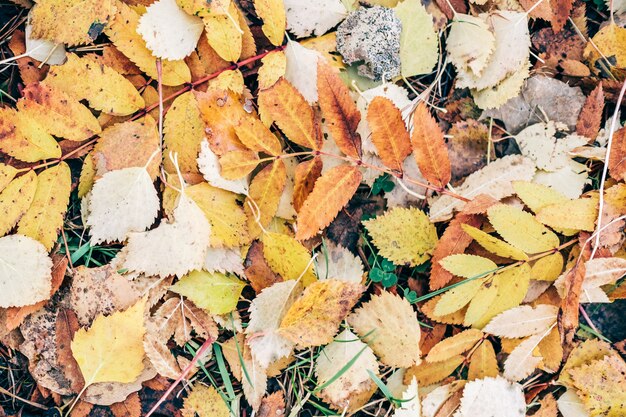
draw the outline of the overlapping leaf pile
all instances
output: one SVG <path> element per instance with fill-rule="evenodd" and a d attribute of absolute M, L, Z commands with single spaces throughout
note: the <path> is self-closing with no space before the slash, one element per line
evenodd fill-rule
<path fill-rule="evenodd" d="M 420 1 L 174 0 L 140 1 L 40 0 L 33 4 L 16 0 L 29 14 L 23 30 L 13 30 L 9 44 L 19 71 L 19 99 L 0 109 L 0 330 L 3 344 L 25 356 L 36 387 L 25 400 L 16 392 L 11 410 L 57 404 L 65 415 L 180 415 L 188 417 L 322 413 L 441 417 L 547 417 L 626 416 L 626 363 L 589 320 L 578 320 L 585 305 L 624 299 L 626 188 L 626 129 L 621 127 L 615 104 L 626 69 L 626 31 L 612 20 L 598 28 L 586 3 L 566 1 Z M 182 405 L 167 388 L 184 391 Z"/>

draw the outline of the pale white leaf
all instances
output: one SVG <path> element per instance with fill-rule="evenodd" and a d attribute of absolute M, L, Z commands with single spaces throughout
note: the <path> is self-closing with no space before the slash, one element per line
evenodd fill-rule
<path fill-rule="evenodd" d="M 396 417 L 421 417 L 421 410 L 420 399 L 418 393 L 418 385 L 417 380 L 414 376 L 409 385 L 402 395 L 402 400 L 405 400 L 401 404 L 401 406 L 395 409 L 393 416 Z"/>
<path fill-rule="evenodd" d="M 218 248 L 210 247 L 207 251 L 204 263 L 203 269 L 209 272 L 231 273 L 239 275 L 243 275 L 244 273 L 243 259 L 239 248 Z"/>
<path fill-rule="evenodd" d="M 254 359 L 244 359 L 243 364 L 245 366 L 248 377 L 243 376 L 241 382 L 244 395 L 246 399 L 254 411 L 257 411 L 261 404 L 261 401 L 267 390 L 267 377 L 265 369 Z"/>
<path fill-rule="evenodd" d="M 497 336 L 509 338 L 520 338 L 537 334 L 543 332 L 556 322 L 559 307 L 546 304 L 539 304 L 534 307 L 529 305 L 525 305 L 513 308 L 503 312 L 495 317 L 484 327 L 483 331 Z"/>
<path fill-rule="evenodd" d="M 446 43 L 447 50 L 450 61 L 458 68 L 464 69 L 468 68 L 474 75 L 479 76 L 486 65 L 495 47 L 495 37 L 484 20 L 478 17 L 462 14 L 457 14 L 450 26 L 450 31 Z"/>
<path fill-rule="evenodd" d="M 519 381 L 529 376 L 537 367 L 543 358 L 540 356 L 534 356 L 533 352 L 537 347 L 545 335 L 546 334 L 538 334 L 533 336 L 532 336 L 520 343 L 509 355 L 507 359 L 504 363 L 504 369 L 503 376 L 512 381 Z"/>
<path fill-rule="evenodd" d="M 317 36 L 321 36 L 342 21 L 348 13 L 341 0 L 319 0 L 313 1 L 291 0 L 284 0 L 284 4 L 287 18 L 287 29 L 293 33 L 299 38 L 306 37 L 313 35 Z"/>
<path fill-rule="evenodd" d="M 21 235 L 11 235 L 0 238 L 0 294 L 0 307 L 4 308 L 31 305 L 49 298 L 51 289 L 51 272 L 53 264 L 44 246 L 37 241 L 29 237 Z"/>
<path fill-rule="evenodd" d="M 249 183 L 247 178 L 243 178 L 238 180 L 227 180 L 221 176 L 221 170 L 218 157 L 210 148 L 208 141 L 204 139 L 201 144 L 201 150 L 197 159 L 198 167 L 205 180 L 212 186 L 239 194 L 248 194 Z"/>
<path fill-rule="evenodd" d="M 466 381 L 462 380 L 458 380 L 435 388 L 422 399 L 422 417 L 435 417 L 437 413 L 442 406 L 451 396 L 464 387 Z"/>
<path fill-rule="evenodd" d="M 31 37 L 32 29 L 32 25 L 28 22 L 25 29 L 25 41 L 26 55 L 36 60 L 49 65 L 62 65 L 66 60 L 66 52 L 65 45 L 61 43 L 57 43 L 44 39 L 35 39 Z"/>
<path fill-rule="evenodd" d="M 332 278 L 350 282 L 361 283 L 364 272 L 364 268 L 360 259 L 347 249 L 330 241 L 325 241 L 324 245 L 322 245 L 320 254 L 315 259 L 317 275 L 320 279 L 327 279 Z"/>
<path fill-rule="evenodd" d="M 143 167 L 131 167 L 118 170 L 109 171 L 96 181 L 87 201 L 88 213 L 86 217 L 86 224 L 91 227 L 91 244 L 95 245 L 104 242 L 124 241 L 130 232 L 142 232 L 152 225 L 159 211 L 160 204 L 157 192 L 147 170 Z"/>
<path fill-rule="evenodd" d="M 175 0 L 160 0 L 151 4 L 140 18 L 137 31 L 146 42 L 146 46 L 155 57 L 171 60 L 181 60 L 193 52 L 204 29 L 204 25 L 201 18 L 187 14 L 179 7 Z"/>
<path fill-rule="evenodd" d="M 571 389 L 567 389 L 565 393 L 557 400 L 557 405 L 560 412 L 564 417 L 590 417 L 590 415 L 585 408 L 583 403 L 580 398 L 576 395 L 575 390 Z"/>
<path fill-rule="evenodd" d="M 526 405 L 522 386 L 516 383 L 511 382 L 499 376 L 495 378 L 488 377 L 488 378 L 471 381 L 466 384 L 460 406 L 453 417 L 494 417 L 525 417 L 526 411 Z"/>
<path fill-rule="evenodd" d="M 553 172 L 538 170 L 535 174 L 533 182 L 551 187 L 557 190 L 562 194 L 571 199 L 576 199 L 580 197 L 586 184 L 590 182 L 587 168 L 585 165 L 570 159 L 566 166 Z"/>
<path fill-rule="evenodd" d="M 302 95 L 311 105 L 318 100 L 317 83 L 317 64 L 319 56 L 318 52 L 305 47 L 299 43 L 294 41 L 289 41 L 285 49 L 286 63 L 285 79 L 289 81 Z"/>

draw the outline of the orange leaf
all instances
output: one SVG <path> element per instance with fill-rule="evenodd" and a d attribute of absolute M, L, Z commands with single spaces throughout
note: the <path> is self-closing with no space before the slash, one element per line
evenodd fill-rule
<path fill-rule="evenodd" d="M 600 129 L 603 110 L 604 108 L 604 93 L 602 87 L 602 83 L 599 83 L 597 87 L 589 94 L 579 115 L 576 127 L 576 133 L 586 137 L 592 141 L 596 138 Z"/>
<path fill-rule="evenodd" d="M 617 181 L 623 180 L 626 176 L 626 128 L 621 128 L 614 133 L 612 146 L 608 164 L 610 176 Z"/>
<path fill-rule="evenodd" d="M 258 96 L 258 101 L 259 111 L 264 122 L 268 125 L 274 121 L 290 140 L 304 147 L 316 150 L 320 150 L 323 144 L 320 128 L 313 109 L 306 101 L 299 91 L 291 84 L 286 79 L 282 78 L 271 87 L 260 92 Z"/>
<path fill-rule="evenodd" d="M 299 240 L 305 240 L 315 235 L 319 230 L 324 228 L 329 225 L 343 207 L 347 204 L 358 188 L 362 178 L 362 175 L 358 168 L 348 165 L 339 165 L 326 172 L 315 184 L 314 188 L 305 201 L 300 210 L 297 221 L 297 229 L 296 238 Z"/>
<path fill-rule="evenodd" d="M 313 188 L 315 183 L 320 176 L 323 166 L 321 158 L 315 157 L 313 159 L 299 163 L 295 169 L 294 178 L 294 187 L 293 200 L 294 208 L 298 213 Z"/>
<path fill-rule="evenodd" d="M 550 21 L 553 31 L 556 33 L 560 32 L 563 28 L 569 17 L 572 10 L 573 2 L 572 0 L 550 0 L 550 4 L 552 11 L 552 17 Z"/>
<path fill-rule="evenodd" d="M 360 158 L 361 152 L 361 137 L 356 131 L 361 118 L 361 114 L 357 108 L 355 103 L 351 98 L 349 90 L 337 73 L 332 67 L 320 59 L 318 62 L 318 73 L 317 84 L 319 100 L 319 104 L 329 130 L 339 149 L 348 156 L 355 158 Z"/>
<path fill-rule="evenodd" d="M 244 108 L 244 104 L 241 98 L 231 91 L 215 90 L 210 90 L 206 92 L 201 92 L 195 91 L 196 98 L 201 115 L 206 127 L 206 136 L 212 150 L 216 155 L 220 156 L 229 151 L 243 149 L 244 147 L 236 135 L 234 127 L 238 121 L 249 115 Z"/>
<path fill-rule="evenodd" d="M 418 106 L 413 114 L 413 130 L 411 138 L 411 142 L 414 150 L 414 154 L 419 168 L 426 179 L 433 184 L 441 188 L 445 187 L 449 182 L 451 178 L 451 167 L 447 149 L 442 132 L 436 121 L 430 114 L 423 101 Z"/>
<path fill-rule="evenodd" d="M 236 180 L 244 177 L 248 175 L 257 167 L 259 160 L 257 153 L 250 150 L 234 150 L 236 151 L 231 151 L 223 155 L 219 160 L 221 169 L 220 173 L 222 177 L 228 180 Z"/>
<path fill-rule="evenodd" d="M 235 131 L 238 137 L 243 144 L 250 149 L 257 152 L 263 152 L 273 156 L 277 156 L 281 154 L 282 149 L 279 141 L 276 137 L 258 118 L 250 116 L 242 118 L 236 126 L 235 124 Z"/>
<path fill-rule="evenodd" d="M 254 178 L 250 185 L 248 197 L 245 199 L 244 209 L 248 217 L 248 228 L 251 239 L 258 236 L 262 231 L 255 217 L 255 213 L 259 216 L 258 221 L 262 227 L 266 227 L 270 222 L 276 213 L 287 178 L 287 173 L 285 165 L 282 160 L 276 160 L 271 164 L 262 169 Z M 251 204 L 254 209 L 254 213 L 250 206 Z"/>
<path fill-rule="evenodd" d="M 411 152 L 411 146 L 409 134 L 407 130 L 400 111 L 393 103 L 392 101 L 382 96 L 374 97 L 368 107 L 367 120 L 372 131 L 371 138 L 384 164 L 391 169 L 398 171 L 402 171 L 403 162 Z"/>
<path fill-rule="evenodd" d="M 564 347 L 565 352 L 564 356 L 567 357 L 573 346 L 574 337 L 579 324 L 579 309 L 581 292 L 586 270 L 584 262 L 577 262 L 567 274 L 565 278 L 565 290 L 564 288 L 565 297 L 561 302 L 559 320 L 559 332 L 563 335 Z"/>

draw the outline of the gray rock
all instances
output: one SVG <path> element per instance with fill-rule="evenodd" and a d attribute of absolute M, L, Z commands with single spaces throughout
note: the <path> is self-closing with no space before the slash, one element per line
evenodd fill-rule
<path fill-rule="evenodd" d="M 395 12 L 391 9 L 379 6 L 369 8 L 362 7 L 356 11 L 351 13 L 337 29 L 337 50 L 343 57 L 344 61 L 350 64 L 361 61 L 364 63 L 358 67 L 360 75 L 377 80 L 384 78 L 388 80 L 400 75 L 400 45 L 401 21 L 396 17 Z"/>

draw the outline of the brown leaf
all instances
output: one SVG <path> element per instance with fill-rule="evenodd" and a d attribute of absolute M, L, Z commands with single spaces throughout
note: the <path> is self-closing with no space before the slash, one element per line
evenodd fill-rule
<path fill-rule="evenodd" d="M 577 262 L 567 274 L 565 278 L 565 298 L 561 301 L 560 312 L 558 321 L 559 327 L 559 331 L 563 338 L 564 355 L 566 358 L 573 347 L 574 338 L 579 322 L 579 311 L 580 297 L 585 274 L 585 264 L 582 262 Z"/>
<path fill-rule="evenodd" d="M 368 107 L 367 114 L 367 120 L 372 132 L 371 139 L 376 148 L 383 163 L 392 170 L 403 171 L 403 163 L 406 158 L 411 152 L 411 141 L 400 111 L 392 101 L 382 96 L 377 96 L 371 102 Z"/>
<path fill-rule="evenodd" d="M 78 364 L 74 358 L 71 348 L 70 342 L 73 338 L 75 333 L 80 327 L 76 315 L 72 310 L 66 309 L 61 309 L 58 314 L 56 320 L 56 334 L 55 334 L 57 346 L 58 361 L 67 379 L 70 381 L 72 390 L 78 393 L 86 384 Z"/>
<path fill-rule="evenodd" d="M 452 173 L 452 181 L 457 181 L 478 170 L 486 165 L 489 140 L 489 135 L 488 128 L 483 124 L 472 119 L 455 123 L 448 132 L 449 138 L 447 144 Z M 495 159 L 495 154 L 492 146 L 492 159 Z"/>
<path fill-rule="evenodd" d="M 468 234 L 463 231 L 461 224 L 467 224 L 479 228 L 482 222 L 478 216 L 461 214 L 451 221 L 438 242 L 433 253 L 431 262 L 432 264 L 430 279 L 430 289 L 435 290 L 444 287 L 454 276 L 440 265 L 439 261 L 448 256 L 454 254 L 462 254 L 467 248 L 473 240 Z"/>
<path fill-rule="evenodd" d="M 591 141 L 595 139 L 601 127 L 601 121 L 604 108 L 604 93 L 602 87 L 602 83 L 600 82 L 587 98 L 579 115 L 578 121 L 576 125 L 576 133 L 586 137 Z"/>
<path fill-rule="evenodd" d="M 614 132 L 612 146 L 608 164 L 610 176 L 614 179 L 618 181 L 622 180 L 626 178 L 626 128 L 622 128 Z"/>
<path fill-rule="evenodd" d="M 282 391 L 278 391 L 266 396 L 262 399 L 261 404 L 256 414 L 259 417 L 279 417 L 285 414 L 285 408 L 284 396 Z"/>
<path fill-rule="evenodd" d="M 425 104 L 422 101 L 417 107 L 413 114 L 413 131 L 411 137 L 411 141 L 418 166 L 424 177 L 430 182 L 440 188 L 444 187 L 450 182 L 451 176 L 451 166 L 447 148 L 443 137 L 443 133 L 436 121 L 430 114 Z"/>
<path fill-rule="evenodd" d="M 327 126 L 335 142 L 341 151 L 348 156 L 359 159 L 361 155 L 361 138 L 357 130 L 358 125 L 361 119 L 361 115 L 350 95 L 349 90 L 334 68 L 321 59 L 318 60 L 317 81 L 319 104 Z"/>
<path fill-rule="evenodd" d="M 304 202 L 298 215 L 296 238 L 299 240 L 304 240 L 314 236 L 319 230 L 324 228 L 329 225 L 339 212 L 348 202 L 357 190 L 362 178 L 362 175 L 358 168 L 348 165 L 340 165 L 333 168 L 320 177 L 316 183 L 312 191 Z"/>
<path fill-rule="evenodd" d="M 323 144 L 319 123 L 313 109 L 306 101 L 299 91 L 285 79 L 282 78 L 270 88 L 262 91 L 258 94 L 258 102 L 259 110 L 262 120 L 268 125 L 274 122 L 290 140 L 297 144 L 306 148 L 317 150 L 321 149 Z"/>
<path fill-rule="evenodd" d="M 551 21 L 552 29 L 556 32 L 560 32 L 563 28 L 569 17 L 572 10 L 573 2 L 572 0 L 550 0 L 550 4 L 552 11 L 552 17 Z"/>
<path fill-rule="evenodd" d="M 265 288 L 269 287 L 278 282 L 282 282 L 283 278 L 279 275 L 273 272 L 265 259 L 263 251 L 263 244 L 261 241 L 255 240 L 251 245 L 247 253 L 244 265 L 244 272 L 246 277 L 257 294 L 261 292 Z"/>
<path fill-rule="evenodd" d="M 23 57 L 16 59 L 16 61 L 23 83 L 27 85 L 33 83 L 38 82 L 44 79 L 49 69 L 49 65 L 45 64 L 39 69 L 40 62 L 27 56 L 23 56 Z M 21 30 L 14 30 L 8 45 L 15 57 L 21 56 L 26 52 L 25 41 L 25 33 Z"/>
<path fill-rule="evenodd" d="M 112 412 L 115 417 L 141 417 L 141 402 L 138 393 L 132 393 L 125 401 L 112 404 L 110 408 Z"/>
<path fill-rule="evenodd" d="M 253 179 L 250 185 L 248 196 L 244 203 L 244 209 L 248 217 L 248 229 L 250 237 L 253 238 L 257 236 L 261 233 L 261 229 L 257 223 L 255 215 L 259 216 L 258 221 L 262 227 L 266 227 L 274 216 L 276 214 L 282 193 L 287 181 L 287 173 L 285 165 L 283 161 L 279 159 L 262 169 Z M 249 208 L 251 204 L 253 209 Z"/>
<path fill-rule="evenodd" d="M 294 183 L 293 202 L 294 208 L 298 213 L 302 206 L 314 187 L 315 183 L 321 175 L 323 166 L 323 163 L 320 157 L 316 157 L 310 160 L 301 162 L 296 166 L 294 176 Z"/>

